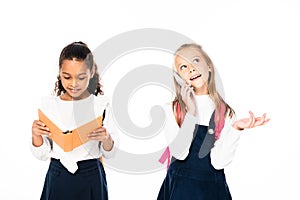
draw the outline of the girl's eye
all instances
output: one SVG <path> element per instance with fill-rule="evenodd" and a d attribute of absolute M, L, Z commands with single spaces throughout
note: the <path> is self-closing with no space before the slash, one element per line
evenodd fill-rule
<path fill-rule="evenodd" d="M 180 68 L 182 70 L 187 68 L 187 66 L 185 65 L 181 65 Z"/>
<path fill-rule="evenodd" d="M 82 80 L 83 80 L 87 77 L 80 77 L 77 79 Z"/>
<path fill-rule="evenodd" d="M 196 58 L 192 61 L 195 63 L 199 63 L 200 62 L 199 58 Z"/>
<path fill-rule="evenodd" d="M 69 80 L 71 78 L 69 77 L 63 77 L 64 79 Z"/>

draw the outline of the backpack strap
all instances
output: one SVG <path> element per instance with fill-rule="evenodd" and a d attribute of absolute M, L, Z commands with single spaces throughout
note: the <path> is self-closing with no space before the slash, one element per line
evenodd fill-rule
<path fill-rule="evenodd" d="M 168 145 L 165 150 L 161 156 L 159 160 L 160 163 L 163 164 L 164 164 L 167 159 L 167 169 L 169 168 L 171 159 L 170 160 L 171 155 L 170 157 L 170 150 Z"/>
<path fill-rule="evenodd" d="M 220 136 L 220 134 L 223 128 L 224 128 L 225 122 L 225 117 L 226 107 L 224 103 L 223 102 L 220 106 L 220 116 L 215 115 L 214 120 L 215 122 L 219 122 L 215 124 L 215 134 L 216 140 L 218 140 Z"/>

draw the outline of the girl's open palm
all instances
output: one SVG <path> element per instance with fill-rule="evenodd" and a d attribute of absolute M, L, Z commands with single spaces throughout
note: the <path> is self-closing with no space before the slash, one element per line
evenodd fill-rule
<path fill-rule="evenodd" d="M 266 113 L 264 113 L 262 117 L 255 117 L 253 113 L 250 110 L 249 112 L 250 116 L 249 118 L 245 118 L 238 120 L 234 122 L 233 127 L 239 130 L 242 130 L 246 128 L 253 128 L 257 126 L 265 125 L 271 119 L 267 118 L 266 117 Z"/>

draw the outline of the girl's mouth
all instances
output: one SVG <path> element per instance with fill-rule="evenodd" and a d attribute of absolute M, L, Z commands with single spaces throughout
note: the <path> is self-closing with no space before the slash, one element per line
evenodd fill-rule
<path fill-rule="evenodd" d="M 80 91 L 80 89 L 73 89 L 69 88 L 69 89 L 72 93 L 76 93 Z"/>
<path fill-rule="evenodd" d="M 203 75 L 201 74 L 193 76 L 189 79 L 192 81 L 196 79 L 201 77 Z"/>

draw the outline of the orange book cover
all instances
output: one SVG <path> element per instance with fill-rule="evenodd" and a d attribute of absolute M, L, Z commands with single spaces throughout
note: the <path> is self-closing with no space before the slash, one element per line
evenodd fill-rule
<path fill-rule="evenodd" d="M 50 130 L 51 134 L 50 138 L 59 146 L 66 152 L 70 152 L 71 151 L 75 148 L 87 142 L 88 140 L 88 134 L 100 127 L 102 127 L 102 115 L 97 118 L 75 129 L 70 131 L 68 129 L 67 131 L 63 131 L 53 123 L 39 108 L 38 110 L 39 120 L 43 122 Z"/>

